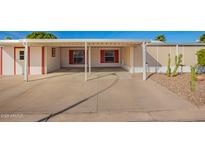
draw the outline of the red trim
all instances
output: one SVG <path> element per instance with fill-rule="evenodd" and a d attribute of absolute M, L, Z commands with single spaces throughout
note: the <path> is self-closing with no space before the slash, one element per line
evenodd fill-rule
<path fill-rule="evenodd" d="M 3 56 L 2 47 L 0 47 L 0 75 L 4 74 L 3 73 L 3 64 L 2 59 L 3 61 Z"/>
<path fill-rule="evenodd" d="M 104 50 L 100 50 L 100 63 L 105 63 L 105 57 L 104 59 L 105 53 L 105 51 Z"/>
<path fill-rule="evenodd" d="M 18 47 L 14 47 L 14 75 L 16 75 L 16 48 Z"/>
<path fill-rule="evenodd" d="M 73 52 L 75 51 L 79 51 L 78 50 L 69 50 L 69 64 L 74 64 L 73 56 Z M 84 55 L 83 60 L 83 64 L 85 64 L 85 50 L 80 50 L 80 51 L 84 51 L 83 54 Z M 88 55 L 87 57 L 87 64 L 88 62 Z M 87 51 L 87 53 L 88 53 L 88 52 Z"/>
<path fill-rule="evenodd" d="M 117 50 L 115 50 L 115 63 L 118 63 L 119 61 L 119 51 Z"/>
<path fill-rule="evenodd" d="M 28 47 L 28 75 L 30 75 L 30 47 Z"/>
<path fill-rule="evenodd" d="M 45 74 L 45 54 L 44 47 L 42 47 L 42 74 Z"/>

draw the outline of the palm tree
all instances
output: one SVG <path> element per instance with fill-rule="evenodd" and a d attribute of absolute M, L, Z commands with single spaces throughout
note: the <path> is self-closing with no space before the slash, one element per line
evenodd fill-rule
<path fill-rule="evenodd" d="M 205 43 L 205 34 L 202 34 L 199 39 L 199 40 L 201 43 Z"/>
<path fill-rule="evenodd" d="M 26 38 L 31 39 L 57 39 L 57 38 L 54 34 L 45 32 L 32 32 L 32 33 L 27 35 Z"/>
<path fill-rule="evenodd" d="M 165 35 L 157 35 L 155 38 L 156 41 L 166 42 L 166 38 Z"/>

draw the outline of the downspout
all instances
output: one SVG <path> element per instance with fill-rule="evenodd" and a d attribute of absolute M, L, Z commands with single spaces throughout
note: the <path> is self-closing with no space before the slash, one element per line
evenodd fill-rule
<path fill-rule="evenodd" d="M 176 48 L 176 54 L 178 57 L 179 53 L 179 45 L 177 43 Z"/>
<path fill-rule="evenodd" d="M 143 42 L 142 45 L 143 59 L 143 80 L 146 80 L 147 79 L 146 74 L 146 42 Z"/>
<path fill-rule="evenodd" d="M 85 42 L 85 66 L 84 64 L 85 68 L 85 81 L 87 81 L 87 42 Z"/>
<path fill-rule="evenodd" d="M 0 75 L 3 75 L 3 48 L 4 47 L 0 46 Z"/>

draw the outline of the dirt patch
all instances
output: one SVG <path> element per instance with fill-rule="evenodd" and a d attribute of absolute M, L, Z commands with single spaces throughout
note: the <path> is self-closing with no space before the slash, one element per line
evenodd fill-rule
<path fill-rule="evenodd" d="M 179 96 L 184 98 L 194 103 L 199 107 L 205 105 L 205 81 L 196 81 L 196 89 L 193 93 L 190 89 L 190 78 L 191 78 L 190 74 L 185 74 L 179 75 L 175 77 L 168 77 L 164 74 L 152 74 L 149 79 L 151 79 L 158 83 L 167 88 L 171 91 L 175 93 Z"/>

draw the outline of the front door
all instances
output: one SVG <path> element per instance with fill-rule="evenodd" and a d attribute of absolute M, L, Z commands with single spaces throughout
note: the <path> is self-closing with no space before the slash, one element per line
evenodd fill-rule
<path fill-rule="evenodd" d="M 16 48 L 16 73 L 17 75 L 21 75 L 24 74 L 24 48 Z"/>

